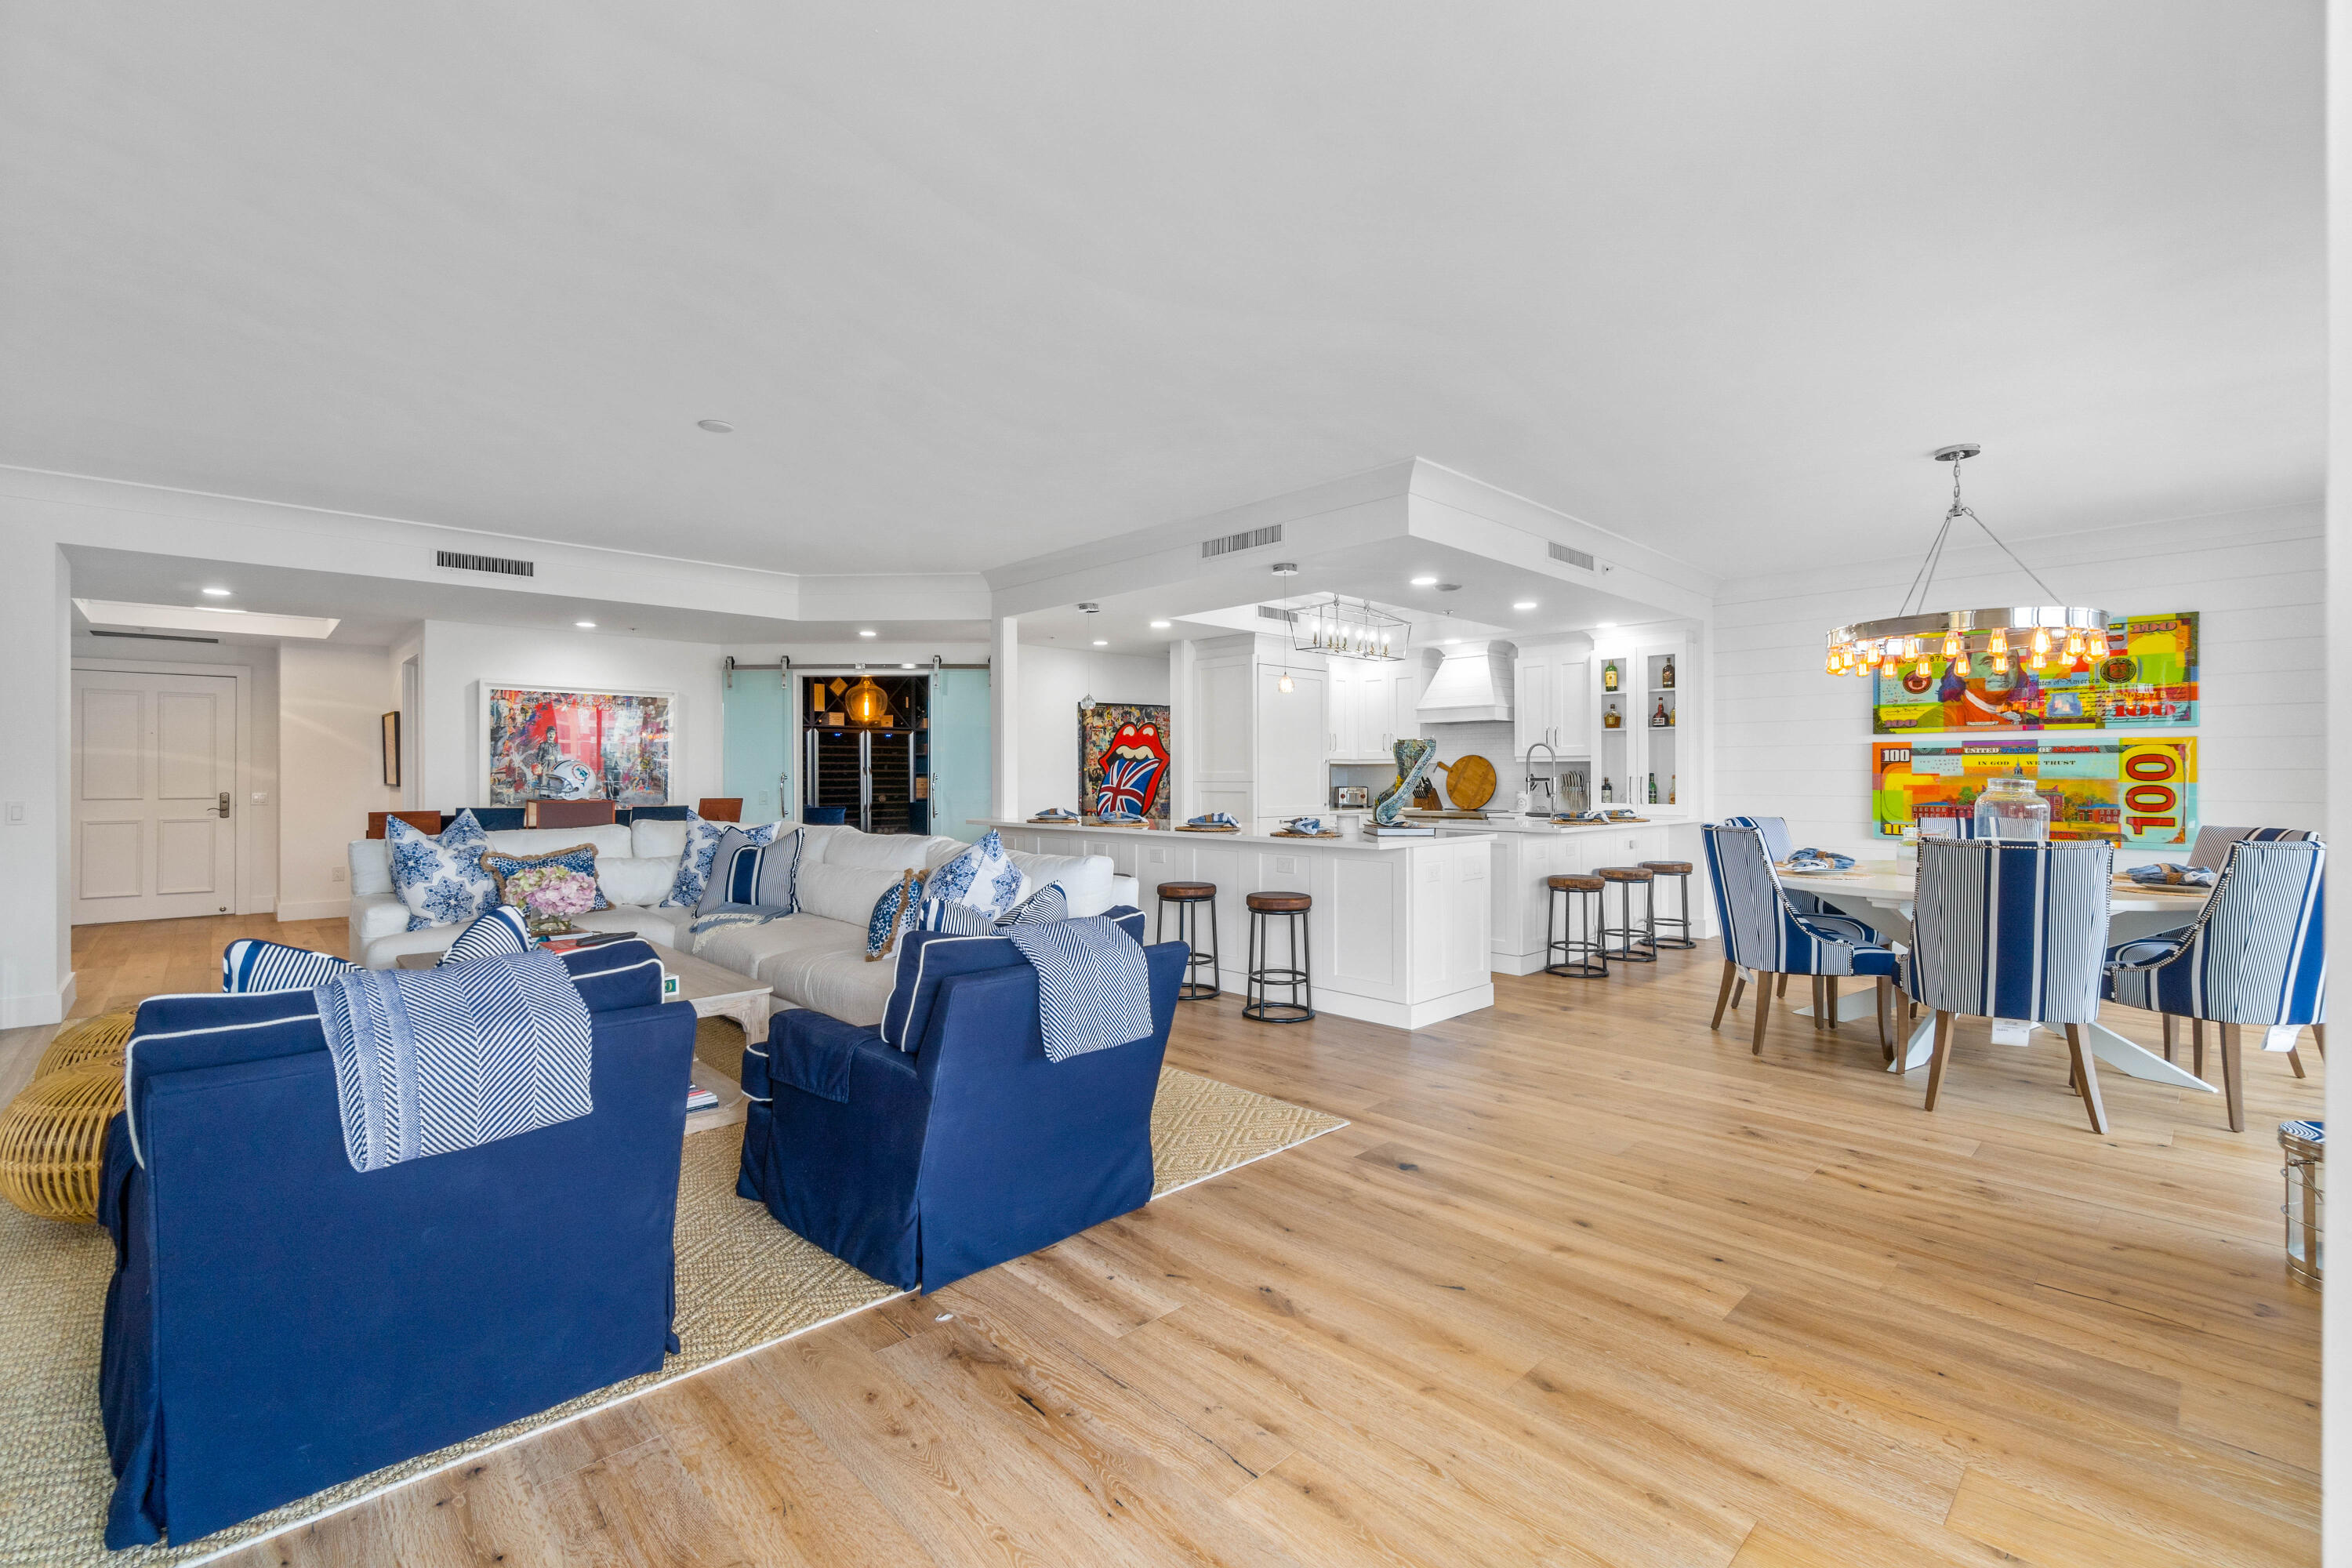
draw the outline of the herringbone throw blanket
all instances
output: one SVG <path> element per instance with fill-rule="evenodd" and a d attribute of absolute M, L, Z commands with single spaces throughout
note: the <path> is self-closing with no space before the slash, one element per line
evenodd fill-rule
<path fill-rule="evenodd" d="M 1145 1038 L 1153 1032 L 1148 972 L 1140 944 L 1108 919 L 1098 916 L 1004 928 L 1004 933 L 1038 973 L 1039 1015 L 1045 1051 L 1052 1062 Z"/>
<path fill-rule="evenodd" d="M 543 952 L 420 971 L 355 971 L 317 989 L 319 1011 L 334 1068 L 347 1155 L 354 1169 L 364 1173 L 409 1160 L 466 1149 L 591 1113 L 592 1027 L 586 1007 L 560 959 Z"/>

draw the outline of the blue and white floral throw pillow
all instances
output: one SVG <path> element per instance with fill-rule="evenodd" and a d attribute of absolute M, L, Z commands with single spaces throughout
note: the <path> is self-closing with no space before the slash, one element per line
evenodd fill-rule
<path fill-rule="evenodd" d="M 479 856 L 489 847 L 488 837 L 469 811 L 463 811 L 438 837 L 425 834 L 395 816 L 385 819 L 393 889 L 409 911 L 408 931 L 467 921 L 499 901 L 497 885 L 479 863 Z"/>
<path fill-rule="evenodd" d="M 662 900 L 662 907 L 698 908 L 703 899 L 719 844 L 730 831 L 741 831 L 751 845 L 771 844 L 781 824 L 770 824 L 749 829 L 739 829 L 735 824 L 709 822 L 690 810 L 686 820 L 687 837 L 670 893 Z"/>
<path fill-rule="evenodd" d="M 1020 900 L 1023 875 L 1003 845 L 998 831 L 992 829 L 981 839 L 931 873 L 926 883 L 925 897 L 930 901 L 960 904 L 985 915 L 992 921 L 1011 910 Z"/>
<path fill-rule="evenodd" d="M 900 936 L 919 927 L 926 884 L 923 873 L 908 869 L 878 898 L 870 916 L 866 956 L 868 962 L 878 961 L 892 954 Z"/>

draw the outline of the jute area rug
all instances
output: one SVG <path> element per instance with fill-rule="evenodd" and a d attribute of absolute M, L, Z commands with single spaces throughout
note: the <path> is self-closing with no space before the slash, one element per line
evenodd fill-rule
<path fill-rule="evenodd" d="M 111 1266 L 111 1243 L 103 1229 L 36 1219 L 0 1204 L 0 1563 L 11 1568 L 191 1563 L 341 1508 L 488 1448 L 891 1299 L 900 1293 L 805 1242 L 733 1192 L 740 1150 L 740 1124 L 686 1138 L 677 1227 L 678 1331 L 683 1349 L 658 1372 L 618 1384 L 478 1437 L 340 1485 L 191 1543 L 105 1552 L 101 1540 L 111 1480 L 97 1405 L 103 1298 Z M 1155 1198 L 1346 1125 L 1341 1119 L 1167 1067 L 1153 1110 Z M 742 1054 L 742 1035 L 726 1020 L 704 1020 L 696 1047 L 702 1060 L 731 1071 Z"/>

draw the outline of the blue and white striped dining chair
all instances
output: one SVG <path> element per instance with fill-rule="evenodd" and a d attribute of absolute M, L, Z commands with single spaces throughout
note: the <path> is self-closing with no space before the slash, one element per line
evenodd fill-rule
<path fill-rule="evenodd" d="M 1924 1109 L 1934 1111 L 1951 1050 L 1953 1019 L 1960 1015 L 2022 1021 L 2063 1028 L 2073 1061 L 2074 1082 L 2096 1133 L 2108 1130 L 2092 1060 L 2083 1046 L 2082 1026 L 2096 1020 L 2105 959 L 2113 846 L 2104 842 L 2026 843 L 1936 837 L 1920 841 L 1912 943 L 1904 980 L 1912 997 L 1935 1012 L 1934 1052 Z"/>
<path fill-rule="evenodd" d="M 1862 976 L 1876 980 L 1881 1048 L 1890 1061 L 1893 1048 L 1888 1016 L 1898 955 L 1863 922 L 1843 915 L 1800 913 L 1779 881 L 1761 827 L 1727 823 L 1705 826 L 1706 848 L 1725 947 L 1725 966 L 1711 1029 L 1718 1030 L 1743 968 L 1756 973 L 1753 1053 L 1760 1054 L 1771 1001 L 1770 976 L 1793 973 L 1817 977 L 1815 1026 L 1834 1026 L 1835 977 Z"/>
<path fill-rule="evenodd" d="M 2174 1018 L 2188 1017 L 2200 1025 L 2196 1069 L 2202 1072 L 2201 1024 L 2220 1025 L 2224 1095 L 2231 1131 L 2245 1130 L 2240 1033 L 2243 1027 L 2310 1026 L 2324 1056 L 2326 942 L 2324 925 L 2325 842 L 2299 829 L 2294 838 L 2255 838 L 2256 829 L 2231 843 L 2211 892 L 2195 921 L 2179 930 L 2119 944 L 2108 952 L 2104 993 L 2111 1001 L 2163 1014 L 2168 1045 Z M 2300 1058 L 2290 1049 L 2290 1064 L 2302 1076 Z"/>
<path fill-rule="evenodd" d="M 1793 840 L 1784 818 L 1778 816 L 1733 816 L 1725 819 L 1725 826 L 1753 829 L 1760 834 L 1769 859 L 1776 864 L 1786 862 L 1794 851 Z M 1825 909 L 1817 895 L 1783 887 L 1783 895 L 1797 912 L 1804 915 L 1836 914 L 1836 910 Z"/>

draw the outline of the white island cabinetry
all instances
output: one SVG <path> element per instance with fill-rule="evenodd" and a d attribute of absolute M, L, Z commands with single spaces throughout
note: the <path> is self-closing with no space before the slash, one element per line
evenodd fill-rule
<path fill-rule="evenodd" d="M 1155 940 L 1160 917 L 1156 885 L 1169 880 L 1214 883 L 1221 984 L 1238 995 L 1245 984 L 1249 917 L 1243 900 L 1255 891 L 1301 891 L 1314 900 L 1307 924 L 1315 1006 L 1322 1013 L 1412 1029 L 1492 1005 L 1490 837 L 1477 832 L 1402 839 L 1297 839 L 1246 833 L 1223 835 L 994 821 L 1007 847 L 1037 854 L 1102 854 L 1138 882 L 1150 940 Z M 1272 941 L 1278 955 L 1285 940 L 1276 919 Z"/>
<path fill-rule="evenodd" d="M 1603 867 L 1637 865 L 1648 859 L 1688 859 L 1694 866 L 1686 885 L 1696 938 L 1712 934 L 1711 909 L 1702 858 L 1696 853 L 1697 828 L 1686 824 L 1659 822 L 1558 827 L 1536 819 L 1498 818 L 1466 826 L 1491 842 L 1491 963 L 1496 973 L 1525 975 L 1543 969 L 1548 910 L 1552 897 L 1545 879 L 1555 874 L 1595 872 Z M 1678 913 L 1671 881 L 1658 893 L 1660 912 Z M 1612 889 L 1606 895 L 1612 920 L 1622 894 Z M 1642 890 L 1636 886 L 1633 897 L 1637 916 L 1642 907 Z"/>

